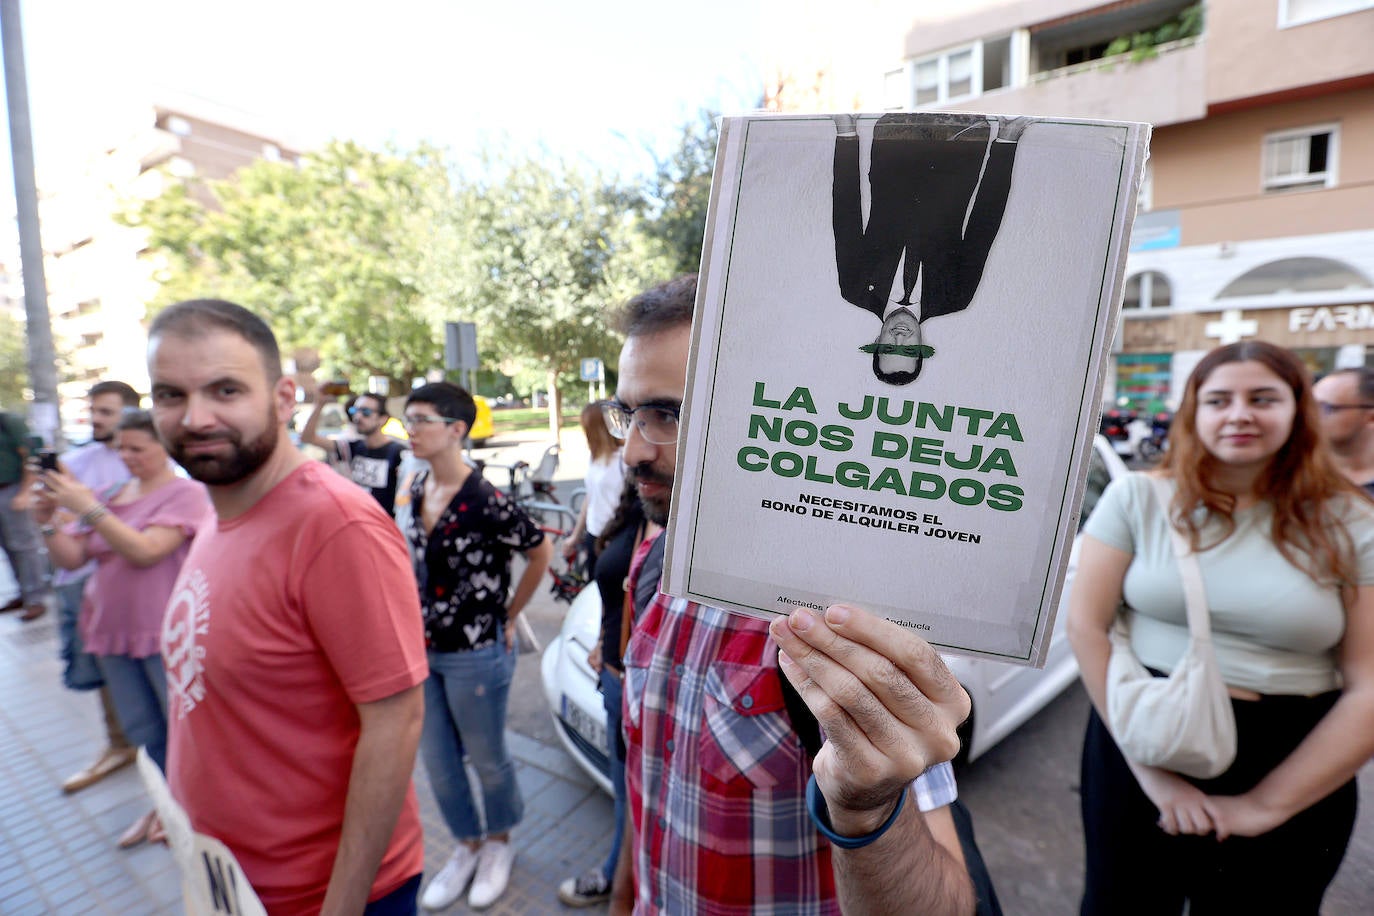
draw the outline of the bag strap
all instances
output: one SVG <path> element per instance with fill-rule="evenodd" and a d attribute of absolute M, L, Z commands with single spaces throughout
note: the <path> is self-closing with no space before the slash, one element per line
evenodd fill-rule
<path fill-rule="evenodd" d="M 1171 494 L 1164 478 L 1153 475 L 1147 475 L 1165 516 L 1166 525 L 1170 533 L 1175 557 L 1183 583 L 1190 634 L 1193 639 L 1211 639 L 1210 614 L 1206 599 L 1206 593 L 1198 561 L 1188 541 L 1174 524 L 1170 507 Z"/>

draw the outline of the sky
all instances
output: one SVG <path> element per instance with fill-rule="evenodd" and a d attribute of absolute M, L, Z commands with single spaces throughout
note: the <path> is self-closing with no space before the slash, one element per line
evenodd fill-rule
<path fill-rule="evenodd" d="M 760 23 L 759 0 L 698 0 L 689 7 L 631 0 L 486 0 L 233 0 L 21 0 L 31 113 L 40 183 L 129 131 L 116 127 L 130 107 L 162 99 L 201 99 L 236 110 L 274 137 L 309 148 L 333 137 L 409 147 L 423 140 L 449 147 L 461 163 L 486 143 L 540 151 L 630 174 L 653 166 L 646 148 L 667 152 L 678 127 L 704 107 L 735 111 L 753 108 L 761 96 L 765 70 L 757 54 Z M 12 183 L 6 173 L 3 193 L 12 198 Z"/>

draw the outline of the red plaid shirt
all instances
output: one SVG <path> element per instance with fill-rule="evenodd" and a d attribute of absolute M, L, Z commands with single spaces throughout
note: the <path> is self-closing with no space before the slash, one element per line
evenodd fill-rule
<path fill-rule="evenodd" d="M 829 844 L 810 822 L 804 798 L 812 763 L 786 716 L 776 649 L 766 622 L 658 594 L 638 623 L 627 650 L 624 719 L 627 747 L 626 779 L 637 841 L 632 851 L 637 893 L 635 913 L 730 914 L 838 914 Z M 949 764 L 940 764 L 916 780 L 916 800 L 923 811 L 951 803 L 956 794 Z"/>

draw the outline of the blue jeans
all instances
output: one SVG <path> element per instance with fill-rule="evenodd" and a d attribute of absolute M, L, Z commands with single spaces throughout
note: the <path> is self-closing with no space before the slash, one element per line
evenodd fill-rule
<path fill-rule="evenodd" d="M 362 916 L 414 916 L 417 912 L 417 899 L 422 876 L 417 874 L 399 887 L 385 896 L 367 904 Z"/>
<path fill-rule="evenodd" d="M 124 731 L 130 743 L 143 747 L 160 769 L 165 771 L 167 748 L 167 700 L 165 676 L 162 657 L 158 655 L 142 658 L 117 655 L 97 656 Z"/>
<path fill-rule="evenodd" d="M 64 663 L 63 680 L 65 687 L 74 690 L 91 690 L 103 687 L 104 681 L 98 663 L 93 655 L 85 652 L 79 632 L 79 618 L 85 587 L 89 577 L 83 577 L 71 582 L 56 586 L 54 590 L 57 598 L 60 645 L 60 657 Z"/>
<path fill-rule="evenodd" d="M 621 678 L 607 668 L 603 667 L 600 677 L 607 719 L 607 736 L 610 778 L 614 794 L 614 825 L 609 855 L 603 867 L 603 875 L 609 883 L 613 879 L 622 841 L 627 803 L 627 793 L 625 777 L 625 753 L 622 735 L 622 705 L 623 683 Z"/>
<path fill-rule="evenodd" d="M 506 833 L 523 817 L 523 801 L 505 741 L 507 702 L 516 661 L 515 653 L 507 651 L 501 635 L 494 645 L 471 651 L 428 653 L 430 675 L 424 684 L 425 710 L 420 749 L 439 808 L 453 836 L 460 841 L 476 841 L 485 835 Z M 482 794 L 485 828 L 480 819 L 464 762 L 465 755 L 477 773 Z"/>

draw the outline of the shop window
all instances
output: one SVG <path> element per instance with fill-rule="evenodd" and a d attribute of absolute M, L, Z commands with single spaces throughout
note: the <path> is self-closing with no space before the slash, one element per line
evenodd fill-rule
<path fill-rule="evenodd" d="M 1357 290 L 1374 288 L 1369 278 L 1349 265 L 1327 258 L 1302 257 L 1278 260 L 1254 268 L 1230 283 L 1218 294 L 1218 298 L 1228 298 L 1285 294 Z"/>
<path fill-rule="evenodd" d="M 1265 135 L 1263 151 L 1263 187 L 1265 191 L 1277 192 L 1335 186 L 1339 133 L 1337 125 L 1323 125 L 1306 128 L 1276 132 Z"/>
<path fill-rule="evenodd" d="M 1280 0 L 1278 22 L 1280 28 L 1289 27 L 1345 14 L 1374 8 L 1374 0 Z"/>
<path fill-rule="evenodd" d="M 1138 353 L 1134 354 L 1121 354 L 1117 357 L 1116 376 L 1117 406 L 1150 415 L 1167 409 L 1172 375 L 1173 355 L 1166 353 Z"/>
<path fill-rule="evenodd" d="M 1123 310 L 1169 309 L 1172 304 L 1170 283 L 1163 274 L 1156 271 L 1147 271 L 1128 278 L 1123 297 Z"/>

